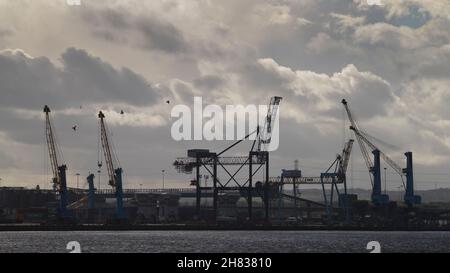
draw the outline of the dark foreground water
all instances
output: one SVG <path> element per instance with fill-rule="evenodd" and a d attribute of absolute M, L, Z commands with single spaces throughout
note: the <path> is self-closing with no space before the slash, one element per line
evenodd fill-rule
<path fill-rule="evenodd" d="M 299 253 L 306 252 L 367 252 L 366 247 L 369 241 L 379 241 L 382 252 L 450 252 L 450 232 L 368 232 L 328 231 L 132 231 L 128 232 L 82 231 L 73 232 L 0 232 L 0 252 L 69 252 L 66 248 L 68 241 L 79 241 L 82 252 L 181 252 L 200 252 L 223 253 L 240 252 L 251 253 L 280 252 L 284 253 L 289 252 Z"/>

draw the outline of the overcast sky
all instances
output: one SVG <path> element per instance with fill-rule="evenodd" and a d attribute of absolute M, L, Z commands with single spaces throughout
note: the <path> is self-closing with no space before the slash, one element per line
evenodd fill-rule
<path fill-rule="evenodd" d="M 106 0 L 102 1 L 82 0 L 82 6 L 68 6 L 65 0 L 0 0 L 0 177 L 2 186 L 49 187 L 51 174 L 45 143 L 43 107 L 46 103 L 51 107 L 55 128 L 68 170 L 69 186 L 76 185 L 75 173 L 81 173 L 80 182 L 84 187 L 86 174 L 97 171 L 98 129 L 97 113 L 100 109 L 105 112 L 125 175 L 125 187 L 161 187 L 161 170 L 166 170 L 166 187 L 187 187 L 191 176 L 177 174 L 171 165 L 176 157 L 185 156 L 187 148 L 208 148 L 217 151 L 226 146 L 224 142 L 173 141 L 170 135 L 172 106 L 181 103 L 192 106 L 194 96 L 202 96 L 207 103 L 225 104 L 266 104 L 272 95 L 283 96 L 280 113 L 281 136 L 279 149 L 271 154 L 271 175 L 278 176 L 282 168 L 292 168 L 297 158 L 304 175 L 314 176 L 325 170 L 342 148 L 344 140 L 352 136 L 340 100 L 346 97 L 362 129 L 386 143 L 376 143 L 402 167 L 405 163 L 403 152 L 414 151 L 416 180 L 418 189 L 450 187 L 450 0 L 381 0 L 384 6 L 369 6 L 365 0 L 197 0 Z M 349 173 L 351 187 L 370 188 L 370 181 L 359 148 L 355 146 Z M 398 176 L 391 170 L 387 172 L 389 189 L 396 189 L 400 184 Z M 249 145 L 245 142 L 234 154 L 247 154 Z M 76 133 L 71 128 L 75 123 L 79 127 Z M 118 114 L 123 109 L 126 115 Z"/>

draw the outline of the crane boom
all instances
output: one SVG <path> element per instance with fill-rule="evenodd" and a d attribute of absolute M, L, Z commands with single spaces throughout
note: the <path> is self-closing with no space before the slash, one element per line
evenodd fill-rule
<path fill-rule="evenodd" d="M 55 139 L 53 132 L 52 124 L 49 113 L 51 112 L 50 108 L 46 105 L 44 108 L 44 111 L 46 119 L 46 137 L 48 150 L 52 169 L 54 179 L 57 184 L 60 184 L 60 177 L 58 169 L 59 166 L 58 161 L 58 154 Z"/>
<path fill-rule="evenodd" d="M 364 145 L 365 142 L 369 146 L 371 150 L 379 150 L 382 158 L 401 176 L 403 176 L 402 168 L 397 165 L 391 158 L 384 153 L 375 145 L 369 140 L 370 135 L 365 132 L 360 130 L 348 106 L 347 100 L 343 99 L 342 102 L 345 108 L 349 119 L 351 123 L 350 129 L 353 130 L 357 137 L 359 143 L 362 151 L 365 159 L 369 159 L 366 163 L 371 162 L 368 164 L 368 168 L 373 167 L 372 161 L 370 159 L 368 151 Z"/>
<path fill-rule="evenodd" d="M 102 150 L 103 150 L 107 168 L 107 170 L 109 178 L 109 185 L 115 188 L 116 186 L 116 180 L 115 176 L 114 171 L 115 168 L 111 149 L 111 145 L 110 145 L 107 131 L 104 119 L 105 119 L 105 115 L 100 111 L 98 116 L 100 119 L 100 130 L 101 138 Z"/>
<path fill-rule="evenodd" d="M 380 154 L 384 161 L 401 176 L 404 176 L 403 169 L 399 166 L 388 156 L 370 141 L 367 136 L 368 136 L 368 134 L 362 131 L 355 131 L 354 129 L 355 134 L 356 134 L 373 150 L 374 150 L 378 149 L 380 152 Z"/>
<path fill-rule="evenodd" d="M 357 141 L 364 159 L 366 165 L 369 170 L 373 168 L 373 163 L 370 157 L 369 151 L 368 151 L 361 138 L 357 137 Z M 348 116 L 351 126 L 350 128 L 355 128 L 354 132 L 359 131 L 359 129 L 355 119 L 354 120 L 353 115 L 348 106 L 348 105 L 347 101 L 343 98 L 342 103 L 344 106 Z M 373 180 L 371 176 L 369 176 L 372 184 L 373 186 Z"/>
<path fill-rule="evenodd" d="M 258 140 L 258 151 L 265 151 L 267 147 L 266 146 L 271 143 L 272 135 L 272 128 L 276 119 L 278 113 L 279 105 L 282 99 L 282 97 L 275 96 L 271 98 L 268 109 L 263 129 L 260 133 L 259 131 Z"/>
<path fill-rule="evenodd" d="M 339 169 L 340 173 L 345 175 L 347 170 L 348 166 L 354 141 L 353 139 L 350 139 L 346 144 L 343 150 L 343 152 L 341 158 L 341 162 L 340 167 Z"/>

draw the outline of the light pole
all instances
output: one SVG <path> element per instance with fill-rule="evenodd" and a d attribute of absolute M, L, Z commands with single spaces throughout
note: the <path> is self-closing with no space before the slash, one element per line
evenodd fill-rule
<path fill-rule="evenodd" d="M 97 172 L 98 174 L 98 190 L 100 190 L 101 184 L 100 185 L 101 181 L 100 179 L 101 175 L 101 171 L 99 168 Z"/>
<path fill-rule="evenodd" d="M 166 188 L 165 187 L 165 170 L 162 170 L 162 189 Z"/>
<path fill-rule="evenodd" d="M 384 192 L 386 195 L 387 189 L 386 185 L 387 183 L 386 184 L 387 178 L 387 169 L 385 166 L 384 171 L 385 175 L 384 180 Z"/>
<path fill-rule="evenodd" d="M 0 187 L 1 185 L 2 177 L 1 179 L 0 177 Z"/>
<path fill-rule="evenodd" d="M 77 189 L 79 189 L 79 179 L 80 173 L 76 173 L 77 181 Z"/>
<path fill-rule="evenodd" d="M 101 184 L 101 171 L 102 163 L 99 159 L 98 164 L 98 172 L 97 170 L 98 176 L 98 190 L 100 190 Z"/>

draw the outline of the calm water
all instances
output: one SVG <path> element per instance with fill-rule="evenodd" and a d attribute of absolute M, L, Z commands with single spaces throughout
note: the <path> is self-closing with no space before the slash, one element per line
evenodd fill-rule
<path fill-rule="evenodd" d="M 166 231 L 92 232 L 79 231 L 81 232 L 0 232 L 0 252 L 68 252 L 65 247 L 69 241 L 78 241 L 81 245 L 82 252 L 209 252 L 216 253 L 239 252 L 255 253 L 272 252 L 368 252 L 365 247 L 369 241 L 379 241 L 383 252 L 450 252 L 450 232 L 346 232 L 338 231 L 334 232 L 326 231 Z"/>

